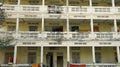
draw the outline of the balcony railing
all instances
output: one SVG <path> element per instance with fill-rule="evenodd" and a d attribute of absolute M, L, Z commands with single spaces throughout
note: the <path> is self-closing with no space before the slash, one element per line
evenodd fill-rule
<path fill-rule="evenodd" d="M 17 64 L 13 65 L 15 64 L 9 64 L 11 65 L 7 64 L 1 64 L 0 67 L 31 67 L 31 64 Z"/>
<path fill-rule="evenodd" d="M 69 13 L 90 13 L 90 7 L 88 6 L 89 7 L 85 6 L 87 7 L 75 6 L 69 6 Z"/>
<path fill-rule="evenodd" d="M 85 65 L 87 67 L 120 67 L 120 65 L 118 64 L 114 64 L 110 63 L 112 64 L 108 63 L 109 64 L 105 63 L 93 64 L 80 64 L 76 63 L 78 64 L 72 63 L 74 64 L 70 64 L 70 67 L 73 67 L 71 66 L 76 67 L 82 67 L 79 65 Z M 0 66 L 3 67 L 31 67 L 33 65 L 29 64 L 14 64 L 10 65 L 6 64 L 1 64 Z"/>
<path fill-rule="evenodd" d="M 19 5 L 21 6 L 13 5 L 4 5 L 3 8 L 4 8 L 6 12 L 41 12 L 42 8 L 41 10 L 41 6 L 31 5 L 33 6 L 29 5 Z"/>
<path fill-rule="evenodd" d="M 43 35 L 44 33 L 44 38 L 48 40 L 52 40 L 50 39 L 54 40 L 61 39 L 63 40 L 67 38 L 67 33 L 65 32 L 44 32 Z"/>
<path fill-rule="evenodd" d="M 93 64 L 80 64 L 76 63 L 78 64 L 72 63 L 74 64 L 70 64 L 70 67 L 79 67 L 83 66 L 90 67 L 119 67 L 120 65 L 114 64 L 110 63 L 112 64 L 108 63 L 109 64 L 105 63 Z"/>
<path fill-rule="evenodd" d="M 97 6 L 99 7 L 92 6 L 94 7 L 86 6 L 69 6 L 68 9 L 69 7 L 68 11 L 69 9 L 69 13 L 92 13 L 90 12 L 95 13 L 101 13 L 99 14 L 103 13 L 106 14 L 110 14 L 114 12 L 115 13 L 120 13 L 120 7 L 114 7 L 116 8 L 111 7 L 107 7 Z M 43 8 L 42 10 L 42 5 L 19 5 L 21 6 L 15 5 L 3 5 L 3 9 L 4 8 L 6 12 L 18 12 L 16 11 L 21 12 L 42 12 Z M 44 8 L 44 12 L 47 13 L 58 13 L 56 14 L 66 13 L 67 8 L 66 10 L 67 7 L 65 6 L 57 6 L 53 5 L 55 6 L 51 5 L 53 6 L 45 6 Z"/>
<path fill-rule="evenodd" d="M 15 31 L 0 31 L 0 35 L 1 37 L 4 36 L 12 36 L 16 38 L 16 34 Z"/>
<path fill-rule="evenodd" d="M 86 32 L 80 32 L 82 33 L 76 32 L 70 32 L 69 35 L 70 37 L 68 38 L 75 40 L 86 40 L 90 39 L 90 34 L 92 33 Z"/>
<path fill-rule="evenodd" d="M 40 32 L 28 32 L 30 31 L 26 32 L 28 31 L 24 32 L 26 31 L 22 31 L 18 33 L 18 39 L 25 39 L 29 40 L 33 39 L 31 40 L 35 39 L 35 40 L 39 39 Z"/>
<path fill-rule="evenodd" d="M 114 12 L 119 13 L 120 13 L 120 7 L 116 7 L 116 11 Z"/>
<path fill-rule="evenodd" d="M 95 32 L 94 35 L 95 35 L 95 39 L 102 40 L 111 40 L 115 39 L 116 34 L 112 32 Z"/>
<path fill-rule="evenodd" d="M 111 7 L 93 7 L 92 6 L 93 10 L 92 12 L 96 14 L 97 13 L 103 13 L 108 14 L 113 13 L 113 9 L 114 11 L 115 9 Z"/>
<path fill-rule="evenodd" d="M 118 32 L 119 33 L 111 32 L 94 32 L 93 34 L 90 32 L 68 32 L 70 33 L 64 32 L 46 32 L 32 31 L 20 31 L 17 33 L 13 31 L 0 31 L 0 36 L 7 36 L 5 35 L 10 36 L 12 36 L 18 39 L 21 39 L 26 40 L 24 39 L 31 40 L 43 39 L 48 40 L 55 40 L 59 39 L 64 40 L 92 40 L 90 39 L 99 40 L 117 40 L 115 39 L 120 40 L 120 33 Z"/>

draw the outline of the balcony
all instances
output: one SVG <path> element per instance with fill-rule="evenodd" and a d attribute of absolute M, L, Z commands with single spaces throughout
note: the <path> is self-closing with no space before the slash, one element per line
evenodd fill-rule
<path fill-rule="evenodd" d="M 90 32 L 80 32 L 82 33 L 78 32 L 68 32 L 70 33 L 64 32 L 43 32 L 35 31 L 37 32 L 33 31 L 34 32 L 26 31 L 20 31 L 16 34 L 15 32 L 11 31 L 0 31 L 0 36 L 12 36 L 18 39 L 23 40 L 41 40 L 41 39 L 46 41 L 49 40 L 56 40 L 54 41 L 60 40 L 65 41 L 74 40 L 72 41 L 76 40 L 74 41 L 79 40 L 92 40 L 90 39 L 95 40 L 120 40 L 120 33 L 110 32 L 94 32 L 93 34 Z"/>
<path fill-rule="evenodd" d="M 67 7 L 69 8 L 69 13 L 89 13 L 93 12 L 94 13 L 101 13 L 110 14 L 114 12 L 116 13 L 120 13 L 120 7 L 114 7 L 116 8 L 110 7 L 105 7 L 97 6 L 93 6 L 92 8 L 89 6 L 71 6 Z M 44 9 L 42 9 L 42 5 L 19 5 L 21 6 L 15 5 L 3 5 L 3 9 L 4 8 L 6 12 L 14 12 L 18 11 L 19 12 L 40 12 Z M 60 6 L 52 5 L 50 6 L 45 6 L 44 11 L 45 9 L 44 13 L 45 12 L 54 14 L 53 13 L 61 14 L 62 13 L 66 13 L 66 6 Z"/>
<path fill-rule="evenodd" d="M 41 6 L 31 5 L 19 5 L 21 6 L 13 5 L 3 5 L 3 9 L 4 8 L 6 12 L 40 12 L 41 10 Z"/>
<path fill-rule="evenodd" d="M 53 18 L 58 19 L 58 18 L 65 19 L 66 17 L 67 7 L 65 6 L 60 6 L 52 5 L 48 6 L 48 5 L 46 6 L 45 4 L 44 8 L 44 12 L 42 12 L 43 8 L 42 10 L 42 5 L 19 5 L 21 6 L 15 5 L 3 5 L 3 9 L 4 8 L 7 15 L 6 19 L 7 18 L 16 18 L 16 14 L 19 13 L 20 18 L 42 18 L 42 15 L 40 15 L 44 13 L 44 17 L 47 18 L 51 18 L 55 19 Z M 109 14 L 115 14 L 113 13 L 119 14 L 120 12 L 120 7 L 114 7 L 116 8 L 105 6 L 106 7 L 98 6 L 92 6 L 94 7 L 86 6 L 68 6 L 69 13 L 69 17 L 74 19 L 79 18 L 77 19 L 83 18 L 90 19 L 90 16 L 88 14 L 92 13 L 97 15 L 94 16 L 95 20 L 96 18 L 99 19 L 99 18 L 106 19 L 111 19 L 111 17 L 114 17 Z M 118 14 L 116 18 L 119 18 L 119 16 Z"/>

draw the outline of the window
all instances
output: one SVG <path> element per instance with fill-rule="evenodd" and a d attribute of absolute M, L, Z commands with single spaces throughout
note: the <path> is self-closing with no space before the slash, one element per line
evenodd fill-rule
<path fill-rule="evenodd" d="M 8 0 L 10 4 L 17 4 L 18 0 Z"/>
<path fill-rule="evenodd" d="M 12 63 L 13 63 L 13 52 L 7 52 L 6 54 L 5 52 L 4 62 L 5 64 Z"/>
<path fill-rule="evenodd" d="M 56 32 L 62 32 L 63 30 L 63 26 L 46 26 L 45 29 L 45 31 Z"/>
<path fill-rule="evenodd" d="M 8 31 L 15 31 L 16 30 L 16 26 L 8 26 Z"/>
<path fill-rule="evenodd" d="M 28 50 L 37 50 L 37 47 L 28 47 Z"/>
<path fill-rule="evenodd" d="M 72 32 L 78 32 L 79 30 L 79 26 L 72 26 L 71 29 Z"/>
<path fill-rule="evenodd" d="M 29 0 L 29 3 L 32 5 L 38 5 L 39 1 L 40 0 Z"/>
<path fill-rule="evenodd" d="M 28 55 L 28 63 L 31 64 L 36 63 L 36 53 L 34 52 L 29 52 Z"/>
<path fill-rule="evenodd" d="M 101 53 L 100 52 L 96 52 L 95 55 L 96 63 L 101 63 Z"/>
<path fill-rule="evenodd" d="M 101 50 L 101 47 L 96 47 L 95 50 Z"/>
<path fill-rule="evenodd" d="M 38 30 L 38 26 L 29 26 L 29 31 L 37 31 Z"/>
<path fill-rule="evenodd" d="M 73 52 L 72 55 L 72 63 L 80 63 L 80 53 L 78 52 Z"/>
<path fill-rule="evenodd" d="M 73 47 L 70 49 L 75 50 L 80 50 L 80 47 Z"/>

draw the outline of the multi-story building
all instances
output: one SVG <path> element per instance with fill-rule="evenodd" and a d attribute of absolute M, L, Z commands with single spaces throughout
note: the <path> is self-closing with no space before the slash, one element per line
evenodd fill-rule
<path fill-rule="evenodd" d="M 13 36 L 17 41 L 14 46 L 14 48 L 1 49 L 0 52 L 0 62 L 1 66 L 5 66 L 14 65 L 22 67 L 28 66 L 33 66 L 33 64 L 39 64 L 43 67 L 68 67 L 66 66 L 75 67 L 75 65 L 78 65 L 83 64 L 85 65 L 79 67 L 86 67 L 84 66 L 91 67 L 120 67 L 119 65 L 120 61 L 120 0 L 4 0 L 0 2 L 2 3 L 1 7 L 2 13 L 4 13 L 4 18 L 5 19 L 1 18 L 0 25 L 0 35 L 3 36 L 7 35 L 9 36 Z"/>

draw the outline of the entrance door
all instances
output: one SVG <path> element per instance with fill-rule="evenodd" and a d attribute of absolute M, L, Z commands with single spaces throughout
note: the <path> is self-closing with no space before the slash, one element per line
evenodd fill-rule
<path fill-rule="evenodd" d="M 46 55 L 46 59 L 47 67 L 53 67 L 53 54 L 54 53 L 50 52 Z"/>
<path fill-rule="evenodd" d="M 95 26 L 94 24 L 94 32 L 99 32 L 99 26 Z"/>
<path fill-rule="evenodd" d="M 63 67 L 63 56 L 57 56 L 57 67 Z"/>

